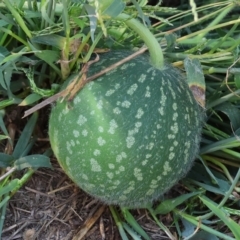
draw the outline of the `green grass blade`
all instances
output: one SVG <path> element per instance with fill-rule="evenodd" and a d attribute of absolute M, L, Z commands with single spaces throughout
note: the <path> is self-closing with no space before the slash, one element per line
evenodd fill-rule
<path fill-rule="evenodd" d="M 202 148 L 201 147 L 200 154 L 205 154 L 214 152 L 220 150 L 224 149 L 229 148 L 239 147 L 240 145 L 239 139 L 236 137 L 230 137 L 230 138 L 219 141 L 216 142 L 208 145 Z"/>
<path fill-rule="evenodd" d="M 222 210 L 217 207 L 217 204 L 214 203 L 205 197 L 199 197 L 208 208 L 224 222 L 232 232 L 236 239 L 240 239 L 240 226 L 228 216 L 227 216 L 226 212 Z"/>
<path fill-rule="evenodd" d="M 190 198 L 197 195 L 203 193 L 200 191 L 196 192 L 194 192 L 182 195 L 178 197 L 173 199 L 169 199 L 162 202 L 158 205 L 154 212 L 156 213 L 154 214 L 166 214 L 170 212 L 175 208 L 186 201 Z"/>
<path fill-rule="evenodd" d="M 1 201 L 0 206 L 0 217 L 1 215 L 0 222 L 0 236 L 2 236 L 2 231 L 4 223 L 6 213 L 7 205 L 8 207 L 9 196 L 7 196 Z"/>
<path fill-rule="evenodd" d="M 3 119 L 5 115 L 5 110 L 0 110 L 0 128 L 5 135 L 8 136 L 9 136 L 7 129 L 5 125 L 5 123 Z"/>
<path fill-rule="evenodd" d="M 46 155 L 35 154 L 34 155 L 30 155 L 28 156 L 22 157 L 18 159 L 14 162 L 14 166 L 15 166 L 17 170 L 22 170 L 26 168 L 33 168 L 35 169 L 41 167 L 52 168 L 49 157 L 45 156 Z"/>
<path fill-rule="evenodd" d="M 4 1 L 7 7 L 11 12 L 17 23 L 25 33 L 29 39 L 30 37 L 31 39 L 32 35 L 30 31 L 26 25 L 23 19 L 17 11 L 12 5 L 10 1 L 8 0 L 6 0 Z"/>
<path fill-rule="evenodd" d="M 109 208 L 114 219 L 115 223 L 118 228 L 120 235 L 122 239 L 123 240 L 129 240 L 123 227 L 122 222 L 120 219 L 116 210 L 113 206 L 109 206 Z"/>
<path fill-rule="evenodd" d="M 12 154 L 15 159 L 17 159 L 21 157 L 30 140 L 31 137 L 37 121 L 38 117 L 38 113 L 34 113 L 28 121 L 24 129 L 21 134 L 19 139 L 14 149 L 13 154 Z"/>
<path fill-rule="evenodd" d="M 215 236 L 219 237 L 220 239 L 229 240 L 236 240 L 236 239 L 229 236 L 213 229 L 214 228 L 205 225 L 197 220 L 196 219 L 196 218 L 183 212 L 178 210 L 174 210 L 176 214 L 177 214 L 186 220 L 193 224 L 197 227 L 199 226 L 199 228 L 204 230 L 205 231 L 214 235 Z"/>
<path fill-rule="evenodd" d="M 0 197 L 12 191 L 16 188 L 19 183 L 19 179 L 15 178 L 16 179 L 11 180 L 8 184 L 3 187 L 1 187 L 0 192 Z"/>
<path fill-rule="evenodd" d="M 122 213 L 125 219 L 130 226 L 139 234 L 145 239 L 148 240 L 150 240 L 150 238 L 140 225 L 138 223 L 129 211 L 129 210 L 125 208 L 121 208 Z"/>
<path fill-rule="evenodd" d="M 21 106 L 27 106 L 32 104 L 40 100 L 42 97 L 41 95 L 36 93 L 33 93 L 29 95 L 18 105 Z"/>
<path fill-rule="evenodd" d="M 0 168 L 5 168 L 11 166 L 12 163 L 14 158 L 10 155 L 3 153 L 0 152 Z"/>
<path fill-rule="evenodd" d="M 141 237 L 138 236 L 124 221 L 122 224 L 124 228 L 127 232 L 132 238 L 134 240 L 141 240 Z"/>

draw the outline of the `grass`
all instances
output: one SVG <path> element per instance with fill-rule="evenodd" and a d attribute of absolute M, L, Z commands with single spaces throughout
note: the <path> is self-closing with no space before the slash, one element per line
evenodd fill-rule
<path fill-rule="evenodd" d="M 81 65 L 87 62 L 94 51 L 100 53 L 109 48 L 140 48 L 143 44 L 142 40 L 128 29 L 123 22 L 113 20 L 122 10 L 134 17 L 138 15 L 148 23 L 148 17 L 154 18 L 154 24 L 148 27 L 153 32 L 163 48 L 164 56 L 171 64 L 185 71 L 190 86 L 198 86 L 201 91 L 196 97 L 203 108 L 206 121 L 203 128 L 202 142 L 198 158 L 190 173 L 180 182 L 184 191 L 182 195 L 161 200 L 161 202 L 146 209 L 150 217 L 169 239 L 240 239 L 239 223 L 240 217 L 239 209 L 240 175 L 240 142 L 238 137 L 240 129 L 240 100 L 239 32 L 239 3 L 235 1 L 198 1 L 198 8 L 194 6 L 194 1 L 190 1 L 191 7 L 187 1 L 183 1 L 182 7 L 176 9 L 158 6 L 144 5 L 143 1 L 132 1 L 135 5 L 124 8 L 122 1 L 115 1 L 108 12 L 113 18 L 105 19 L 103 10 L 98 8 L 99 22 L 91 15 L 96 6 L 86 6 L 76 1 L 14 1 L 6 0 L 0 3 L 0 129 L 1 150 L 0 157 L 1 174 L 0 179 L 0 233 L 4 227 L 4 218 L 9 200 L 31 177 L 38 167 L 51 167 L 50 160 L 51 153 L 50 149 L 39 154 L 33 153 L 37 137 L 34 129 L 40 120 L 37 111 L 31 116 L 22 120 L 20 124 L 21 134 L 16 138 L 11 132 L 12 128 L 6 125 L 6 119 L 12 108 L 28 109 L 35 106 L 58 92 L 63 82 L 71 75 L 80 71 Z M 121 209 L 111 206 L 110 209 L 122 239 L 150 239 L 149 235 L 140 225 L 134 215 L 134 211 L 127 209 Z M 173 221 L 172 226 L 165 226 L 160 216 L 171 214 Z M 16 177 L 16 171 L 21 171 L 21 178 Z M 199 69 L 198 74 L 192 69 Z"/>

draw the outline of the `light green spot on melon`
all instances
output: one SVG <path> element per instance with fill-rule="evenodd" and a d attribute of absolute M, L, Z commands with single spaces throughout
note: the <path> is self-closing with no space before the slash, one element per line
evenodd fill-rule
<path fill-rule="evenodd" d="M 91 158 L 90 160 L 91 168 L 92 172 L 101 172 L 102 171 L 101 167 L 97 161 L 95 159 Z"/>
<path fill-rule="evenodd" d="M 133 93 L 137 90 L 138 86 L 136 83 L 131 86 L 130 87 L 127 91 L 127 94 L 132 95 L 133 95 Z"/>

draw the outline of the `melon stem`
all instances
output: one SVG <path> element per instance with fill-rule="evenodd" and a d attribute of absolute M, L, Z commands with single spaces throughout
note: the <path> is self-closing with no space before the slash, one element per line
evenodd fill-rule
<path fill-rule="evenodd" d="M 153 34 L 149 29 L 136 19 L 135 19 L 128 15 L 124 13 L 120 13 L 116 18 L 116 20 L 119 20 L 124 21 L 126 25 L 138 34 L 145 43 L 145 44 L 148 48 L 150 54 L 151 62 L 154 67 L 162 69 L 164 66 L 164 59 L 161 47 L 159 43 Z"/>

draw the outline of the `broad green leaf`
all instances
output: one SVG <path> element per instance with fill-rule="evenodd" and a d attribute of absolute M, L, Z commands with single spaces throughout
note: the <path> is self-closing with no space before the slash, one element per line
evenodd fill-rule
<path fill-rule="evenodd" d="M 11 166 L 14 160 L 13 156 L 3 153 L 0 153 L 0 168 L 5 168 Z"/>
<path fill-rule="evenodd" d="M 186 238 L 190 236 L 194 233 L 196 226 L 190 222 L 186 220 L 183 218 L 182 217 L 181 221 L 184 227 L 184 229 L 181 234 L 182 234 L 182 237 Z"/>
<path fill-rule="evenodd" d="M 46 45 L 50 46 L 55 47 L 61 50 L 62 49 L 63 49 L 65 41 L 65 37 L 55 34 L 49 34 L 47 35 L 42 35 L 33 37 L 31 40 L 32 43 L 37 43 Z"/>
<path fill-rule="evenodd" d="M 24 52 L 24 48 L 21 52 L 16 53 L 12 53 L 12 54 L 5 57 L 0 61 L 0 65 L 4 64 L 5 63 L 13 63 L 17 61 L 22 55 L 26 54 L 26 52 Z M 26 48 L 25 50 L 27 50 Z"/>
<path fill-rule="evenodd" d="M 184 65 L 186 72 L 187 77 L 187 81 L 192 92 L 197 102 L 203 107 L 205 107 L 205 95 L 206 89 L 205 80 L 201 65 L 200 61 L 198 59 L 194 59 L 186 58 L 184 61 Z"/>
<path fill-rule="evenodd" d="M 198 240 L 202 239 L 205 240 L 203 239 L 212 240 L 218 240 L 220 239 L 213 234 L 202 230 L 201 230 L 199 231 L 195 234 L 194 235 L 194 236 L 189 239 L 192 240 Z"/>
<path fill-rule="evenodd" d="M 79 19 L 78 17 L 72 17 L 72 19 L 81 29 L 85 29 L 84 28 L 86 24 L 86 21 L 85 23 L 86 19 L 85 18 L 85 22 L 83 19 Z"/>
<path fill-rule="evenodd" d="M 167 49 L 168 51 L 172 51 L 174 50 L 177 37 L 177 35 L 175 34 L 165 34 L 165 36 L 164 36 L 166 40 L 167 44 Z"/>
<path fill-rule="evenodd" d="M 45 61 L 45 62 L 51 64 L 49 63 L 54 63 L 58 61 L 60 59 L 60 55 L 59 51 L 51 50 L 43 50 L 40 52 L 36 52 L 35 55 L 41 59 Z"/>
<path fill-rule="evenodd" d="M 176 211 L 179 216 L 185 219 L 196 226 L 197 227 L 199 226 L 200 228 L 209 233 L 210 233 L 215 236 L 220 238 L 222 240 L 222 239 L 227 240 L 236 240 L 236 239 L 231 237 L 228 235 L 223 233 L 216 230 L 210 226 L 205 225 L 202 223 L 200 224 L 199 220 L 195 217 L 187 214 L 181 211 Z"/>
<path fill-rule="evenodd" d="M 234 74 L 234 81 L 237 88 L 240 89 L 240 74 L 239 73 L 235 73 L 237 74 Z"/>
<path fill-rule="evenodd" d="M 169 199 L 162 202 L 158 205 L 154 212 L 156 213 L 154 214 L 166 214 L 170 212 L 174 209 L 179 205 L 185 202 L 186 201 L 190 198 L 194 196 L 198 195 L 202 193 L 201 191 L 197 191 L 199 192 L 194 192 L 186 194 L 184 194 L 178 197 L 173 199 Z"/>
<path fill-rule="evenodd" d="M 110 0 L 111 4 L 106 7 L 104 8 L 106 9 L 99 9 L 102 10 L 102 15 L 104 15 L 109 16 L 114 18 L 115 17 L 119 15 L 124 9 L 126 4 L 121 0 Z M 101 2 L 106 2 L 106 0 L 101 0 Z"/>
<path fill-rule="evenodd" d="M 48 156 L 37 154 L 33 155 L 31 155 L 23 157 L 20 158 L 15 161 L 14 164 L 17 169 L 17 170 L 21 170 L 27 168 L 37 168 L 41 167 L 52 168 L 50 161 L 50 158 Z"/>
<path fill-rule="evenodd" d="M 31 93 L 33 94 L 29 94 L 19 105 L 20 106 L 27 106 L 32 104 L 36 102 L 42 98 L 42 96 L 36 93 Z"/>
<path fill-rule="evenodd" d="M 88 14 L 88 17 L 90 21 L 90 29 L 91 39 L 94 43 L 94 35 L 97 27 L 97 23 L 96 12 L 94 7 L 87 4 L 84 5 L 86 6 L 84 6 Z"/>
<path fill-rule="evenodd" d="M 190 181 L 198 186 L 201 186 L 202 188 L 212 192 L 224 195 L 230 187 L 229 181 L 228 181 L 224 175 L 218 172 L 213 169 L 211 169 L 211 173 L 214 177 L 215 178 L 210 177 L 209 173 L 208 173 L 203 165 L 204 164 L 196 163 L 188 174 L 186 179 L 184 180 L 190 180 Z"/>
<path fill-rule="evenodd" d="M 2 19 L 0 21 L 0 27 L 3 27 L 8 25 L 8 23 Z"/>
<path fill-rule="evenodd" d="M 26 19 L 31 18 L 41 18 L 41 13 L 36 11 L 32 11 L 28 9 L 24 10 L 24 15 Z"/>
<path fill-rule="evenodd" d="M 225 194 L 225 192 L 215 186 L 210 185 L 197 181 L 192 180 L 191 182 L 197 185 L 210 192 L 222 195 L 224 196 Z"/>
<path fill-rule="evenodd" d="M 8 55 L 11 53 L 7 50 L 9 49 L 4 48 L 6 47 L 0 46 L 0 62 Z"/>
<path fill-rule="evenodd" d="M 15 178 L 16 179 L 11 180 L 8 184 L 2 187 L 0 187 L 0 196 L 4 196 L 3 195 L 12 191 L 16 188 L 19 183 L 19 179 Z"/>
<path fill-rule="evenodd" d="M 28 42 L 30 47 L 31 47 L 32 51 L 34 51 L 35 55 L 47 63 L 50 64 L 57 62 L 60 58 L 60 54 L 59 51 L 55 50 L 38 50 L 30 41 Z"/>
<path fill-rule="evenodd" d="M 129 211 L 128 209 L 122 208 L 121 209 L 121 210 L 125 219 L 130 226 L 139 234 L 146 240 L 150 240 L 150 238 L 144 230 L 139 224 Z"/>
<path fill-rule="evenodd" d="M 236 239 L 240 239 L 240 226 L 228 216 L 227 215 L 223 209 L 219 209 L 215 203 L 205 197 L 199 197 L 208 208 L 224 222 L 232 232 Z"/>
<path fill-rule="evenodd" d="M 238 138 L 236 137 L 230 137 L 230 138 L 218 141 L 211 144 L 209 144 L 205 146 L 200 149 L 200 154 L 205 154 L 214 152 L 219 150 L 223 150 L 229 148 L 239 147 L 240 146 L 240 142 Z"/>
<path fill-rule="evenodd" d="M 30 140 L 34 129 L 38 118 L 38 114 L 35 112 L 28 121 L 23 130 L 14 149 L 13 154 L 12 154 L 16 160 L 17 159 L 20 158 L 24 152 Z"/>
<path fill-rule="evenodd" d="M 198 240 L 202 239 L 211 240 L 219 240 L 219 238 L 214 235 L 213 234 L 202 230 L 198 231 L 195 234 L 196 227 L 195 225 L 188 221 L 182 218 L 182 224 L 184 225 L 184 229 L 181 234 L 181 235 L 184 239 L 186 238 L 192 240 Z M 193 236 L 190 238 L 188 237 Z"/>
<path fill-rule="evenodd" d="M 240 110 L 236 106 L 229 102 L 226 102 L 218 106 L 214 109 L 222 112 L 226 115 L 227 115 L 231 122 L 233 130 L 240 128 Z"/>
<path fill-rule="evenodd" d="M 144 14 L 140 5 L 136 0 L 131 0 L 133 4 L 138 12 L 139 17 L 141 18 L 144 24 L 144 25 L 149 26 L 151 26 L 151 21 L 150 23 L 149 17 L 148 17 Z M 119 15 L 121 13 L 120 11 Z M 124 6 L 125 8 L 125 3 Z M 123 8 L 122 11 L 124 10 Z"/>

